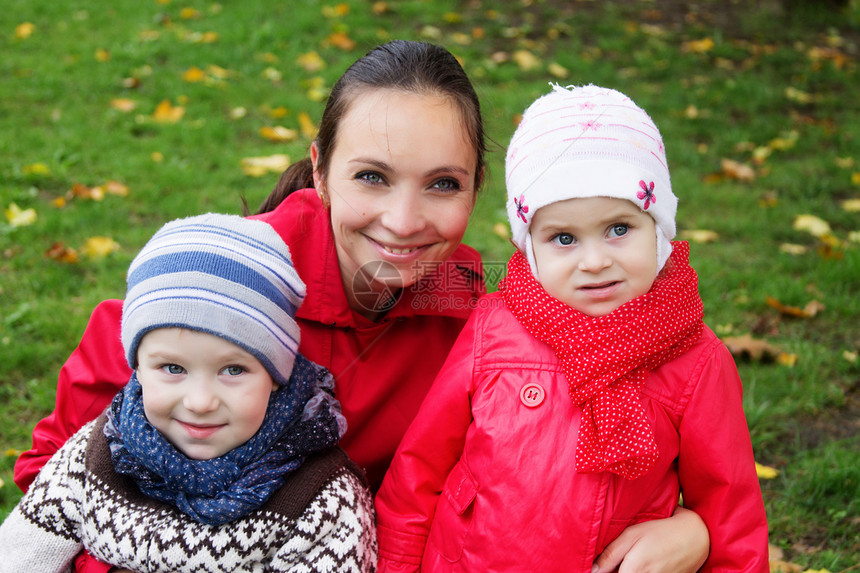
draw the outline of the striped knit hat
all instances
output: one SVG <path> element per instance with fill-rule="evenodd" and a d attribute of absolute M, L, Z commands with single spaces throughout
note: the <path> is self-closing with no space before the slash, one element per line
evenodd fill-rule
<path fill-rule="evenodd" d="M 288 247 L 273 228 L 267 223 L 232 215 L 206 214 L 168 222 L 147 243 L 130 265 L 127 278 L 128 288 L 122 313 L 121 338 L 129 365 L 135 367 L 137 350 L 143 336 L 154 328 L 177 327 L 213 334 L 239 346 L 257 358 L 278 384 L 286 385 L 290 378 L 301 336 L 294 316 L 305 297 L 305 286 L 293 267 Z"/>
<path fill-rule="evenodd" d="M 530 232 L 531 220 L 537 210 L 552 203 L 574 198 L 607 197 L 630 200 L 655 220 L 657 229 L 657 271 L 661 270 L 671 253 L 671 239 L 675 236 L 677 199 L 672 191 L 668 166 L 660 132 L 650 117 L 629 98 L 617 91 L 592 85 L 566 88 L 554 85 L 552 91 L 533 102 L 526 111 L 509 145 L 506 157 L 507 210 L 514 244 L 525 254 L 534 275 L 538 279 Z"/>

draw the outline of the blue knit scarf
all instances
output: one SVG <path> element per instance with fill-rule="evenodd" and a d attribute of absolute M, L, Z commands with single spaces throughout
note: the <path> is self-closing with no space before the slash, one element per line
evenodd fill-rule
<path fill-rule="evenodd" d="M 173 505 L 196 521 L 215 526 L 234 520 L 258 508 L 284 483 L 286 475 L 300 467 L 307 455 L 335 445 L 345 430 L 346 422 L 333 395 L 333 380 L 328 371 L 298 354 L 288 387 L 282 387 L 272 393 L 262 427 L 249 441 L 219 457 L 207 460 L 192 460 L 179 451 L 145 418 L 141 386 L 134 373 L 124 389 L 116 395 L 109 409 L 104 432 L 110 445 L 112 461 L 117 472 L 132 477 L 145 495 Z"/>

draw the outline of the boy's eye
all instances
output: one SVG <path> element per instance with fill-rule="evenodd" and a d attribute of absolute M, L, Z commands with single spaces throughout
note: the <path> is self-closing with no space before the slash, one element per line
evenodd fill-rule
<path fill-rule="evenodd" d="M 624 224 L 616 224 L 611 226 L 609 230 L 609 237 L 620 237 L 626 234 L 629 230 L 629 226 Z"/>
<path fill-rule="evenodd" d="M 175 364 L 167 364 L 162 367 L 163 370 L 169 374 L 176 375 L 184 373 L 184 368 L 179 365 Z"/>
<path fill-rule="evenodd" d="M 242 374 L 246 370 L 240 366 L 229 366 L 224 368 L 223 372 L 229 376 L 237 376 Z"/>
<path fill-rule="evenodd" d="M 575 242 L 575 238 L 571 234 L 565 233 L 561 233 L 553 237 L 553 242 L 554 241 L 560 245 L 565 246 L 571 245 Z"/>

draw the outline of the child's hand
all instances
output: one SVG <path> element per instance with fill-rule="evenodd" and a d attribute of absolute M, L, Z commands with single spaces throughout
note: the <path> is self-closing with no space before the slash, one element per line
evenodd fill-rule
<path fill-rule="evenodd" d="M 679 507 L 672 517 L 638 524 L 628 527 L 611 543 L 597 559 L 592 569 L 592 573 L 608 573 L 616 570 L 620 573 L 681 573 L 697 571 L 707 558 L 709 551 L 709 537 L 708 530 L 699 516 L 692 511 Z"/>

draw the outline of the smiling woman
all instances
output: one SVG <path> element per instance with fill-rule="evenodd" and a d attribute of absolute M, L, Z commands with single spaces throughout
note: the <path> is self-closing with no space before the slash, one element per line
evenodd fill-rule
<path fill-rule="evenodd" d="M 350 308 L 373 320 L 382 312 L 368 305 L 368 298 L 383 289 L 409 287 L 452 255 L 462 241 L 475 200 L 476 155 L 462 131 L 457 108 L 446 98 L 384 90 L 368 92 L 353 105 L 342 120 L 339 140 L 333 151 L 329 171 L 324 180 L 315 168 L 314 184 L 329 208 L 341 276 L 348 280 L 374 261 L 383 261 L 396 270 L 399 280 L 382 282 L 369 275 L 364 282 L 371 288 L 361 293 L 347 290 Z M 311 158 L 316 168 L 319 161 L 318 146 L 312 145 Z"/>

